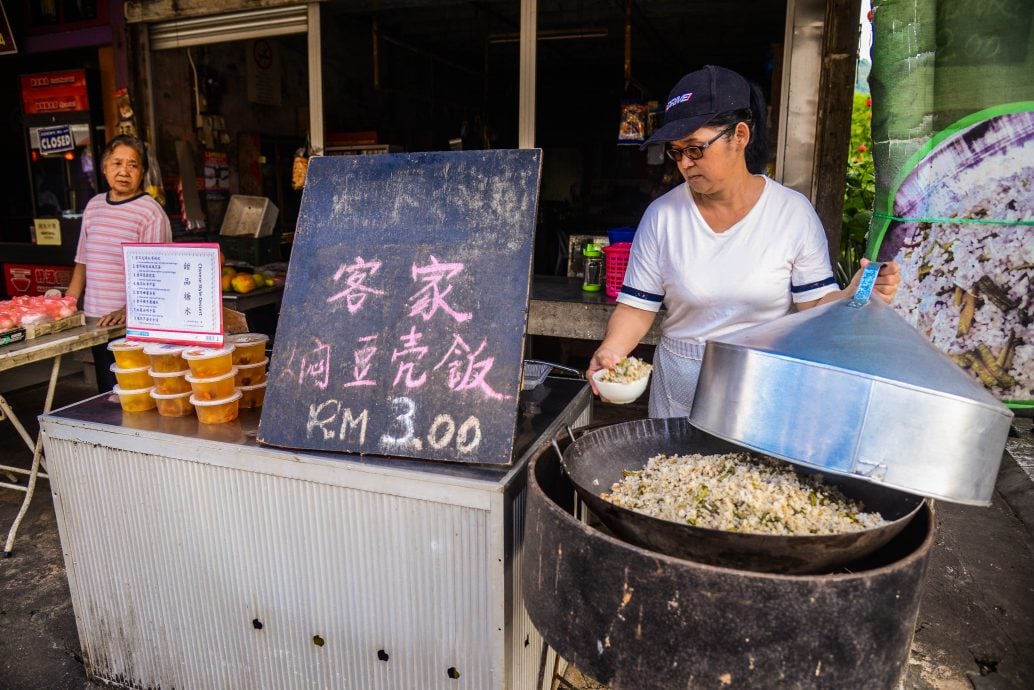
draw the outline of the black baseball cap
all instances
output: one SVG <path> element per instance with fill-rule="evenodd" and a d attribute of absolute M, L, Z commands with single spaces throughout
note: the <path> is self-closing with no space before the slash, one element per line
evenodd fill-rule
<path fill-rule="evenodd" d="M 709 65 L 683 76 L 671 91 L 666 102 L 661 127 L 639 147 L 644 148 L 650 144 L 674 141 L 687 137 L 721 113 L 750 108 L 750 88 L 748 82 L 736 72 L 719 66 Z"/>

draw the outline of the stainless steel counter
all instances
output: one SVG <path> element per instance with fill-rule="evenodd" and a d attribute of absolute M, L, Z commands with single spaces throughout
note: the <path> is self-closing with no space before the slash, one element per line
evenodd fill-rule
<path fill-rule="evenodd" d="M 525 611 L 520 587 L 527 466 L 530 456 L 566 424 L 577 426 L 590 421 L 590 394 L 584 381 L 551 377 L 539 388 L 521 393 L 515 459 L 509 467 L 277 449 L 255 441 L 258 415 L 247 410 L 236 423 L 206 426 L 193 419 L 162 418 L 154 412 L 127 414 L 104 394 L 42 417 L 54 502 L 87 675 L 94 680 L 144 687 L 232 688 L 316 688 L 537 689 L 544 648 Z"/>

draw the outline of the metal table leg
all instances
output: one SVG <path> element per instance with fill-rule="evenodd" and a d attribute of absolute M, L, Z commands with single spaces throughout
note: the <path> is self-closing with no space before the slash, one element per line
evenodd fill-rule
<path fill-rule="evenodd" d="M 31 442 L 26 431 L 5 400 L 0 397 L 4 413 L 8 416 L 33 451 L 33 457 L 31 467 L 28 472 L 29 480 L 26 487 L 3 484 L 8 488 L 25 491 L 26 495 L 19 511 L 9 531 L 4 548 L 3 557 L 7 558 L 11 553 L 18 528 L 27 512 L 34 493 L 37 477 L 48 477 L 38 471 L 42 462 L 42 430 L 38 433 L 35 443 Z M 59 375 L 62 355 L 58 354 L 53 359 L 52 369 L 44 405 L 43 414 L 49 413 L 51 409 Z M 18 468 L 5 468 L 24 473 L 25 470 Z"/>
<path fill-rule="evenodd" d="M 21 437 L 30 451 L 34 452 L 35 448 L 35 443 L 17 417 L 4 397 L 0 394 L 0 421 L 5 419 L 9 420 Z M 25 474 L 29 474 L 29 470 L 22 468 L 4 465 L 0 465 L 0 468 L 12 483 L 19 479 L 12 473 Z M 0 482 L 0 486 L 11 488 L 18 490 L 24 490 L 24 486 L 12 485 Z"/>

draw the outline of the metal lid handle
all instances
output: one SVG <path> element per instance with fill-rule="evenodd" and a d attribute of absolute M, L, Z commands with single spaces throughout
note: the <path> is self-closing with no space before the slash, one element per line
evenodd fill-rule
<path fill-rule="evenodd" d="M 864 267 L 858 287 L 848 306 L 857 308 L 865 305 L 869 300 L 873 291 L 877 275 L 882 265 L 880 262 L 870 262 Z"/>

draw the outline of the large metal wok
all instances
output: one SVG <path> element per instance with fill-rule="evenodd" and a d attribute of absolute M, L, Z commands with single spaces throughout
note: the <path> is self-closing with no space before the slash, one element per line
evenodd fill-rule
<path fill-rule="evenodd" d="M 668 419 L 646 419 L 603 427 L 587 432 L 565 450 L 562 457 L 563 466 L 580 496 L 605 526 L 619 537 L 639 546 L 673 556 L 710 564 L 753 571 L 792 574 L 808 574 L 834 571 L 862 559 L 887 543 L 905 527 L 922 505 L 924 498 L 851 477 L 823 474 L 824 481 L 839 488 L 847 497 L 862 501 L 867 511 L 878 511 L 890 524 L 849 534 L 792 536 L 739 533 L 697 527 L 648 516 L 620 507 L 601 498 L 600 494 L 622 479 L 622 470 L 639 470 L 652 457 L 661 453 L 691 453 L 710 454 L 742 452 L 743 448 L 696 429 L 684 418 Z M 810 470 L 796 468 L 805 474 Z"/>

